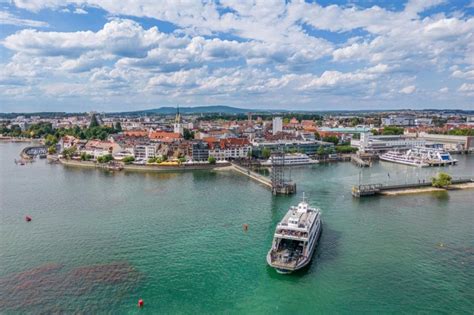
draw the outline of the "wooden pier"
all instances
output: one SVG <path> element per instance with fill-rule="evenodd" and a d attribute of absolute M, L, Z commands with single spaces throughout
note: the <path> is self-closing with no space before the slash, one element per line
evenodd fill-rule
<path fill-rule="evenodd" d="M 357 185 L 352 187 L 352 195 L 357 198 L 376 195 L 383 194 L 387 192 L 406 189 L 412 189 L 428 187 L 432 187 L 431 180 L 425 180 L 415 183 L 411 183 L 391 185 L 385 185 L 380 183 L 370 184 Z M 455 184 L 474 183 L 474 176 L 466 177 L 454 179 L 451 180 L 451 185 Z"/>

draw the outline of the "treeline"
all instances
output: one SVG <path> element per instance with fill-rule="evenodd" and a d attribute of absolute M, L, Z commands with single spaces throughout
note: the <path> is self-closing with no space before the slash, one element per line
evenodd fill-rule
<path fill-rule="evenodd" d="M 0 125 L 0 134 L 7 136 L 33 138 L 45 138 L 48 145 L 57 143 L 62 136 L 69 135 L 81 139 L 98 139 L 105 140 L 109 135 L 122 131 L 120 124 L 119 122 L 113 127 L 97 125 L 91 123 L 89 127 L 83 128 L 77 126 L 70 128 L 63 128 L 53 129 L 51 123 L 45 122 L 30 125 L 26 130 L 22 131 L 19 125 L 13 125 L 9 128 L 5 125 Z"/>
<path fill-rule="evenodd" d="M 388 126 L 386 127 L 385 127 L 380 131 L 373 129 L 371 131 L 373 135 L 403 135 L 404 131 L 404 128 L 400 127 L 396 127 Z"/>
<path fill-rule="evenodd" d="M 431 134 L 442 134 L 446 135 L 463 136 L 474 136 L 474 129 L 470 128 L 472 129 L 454 129 L 446 131 L 436 130 L 432 130 L 428 132 Z"/>

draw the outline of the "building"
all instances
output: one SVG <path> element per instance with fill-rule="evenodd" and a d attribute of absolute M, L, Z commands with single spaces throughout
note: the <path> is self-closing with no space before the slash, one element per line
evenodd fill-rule
<path fill-rule="evenodd" d="M 150 131 L 148 135 L 149 139 L 154 140 L 158 140 L 168 142 L 178 140 L 182 138 L 181 135 L 181 134 L 175 132 L 155 131 Z"/>
<path fill-rule="evenodd" d="M 140 161 L 138 160 L 142 160 L 146 161 L 151 158 L 155 158 L 156 156 L 156 145 L 135 145 L 133 151 L 135 160 Z"/>
<path fill-rule="evenodd" d="M 283 125 L 282 118 L 280 117 L 274 117 L 272 123 L 272 134 L 275 135 L 282 132 L 283 130 Z"/>
<path fill-rule="evenodd" d="M 351 146 L 358 148 L 361 152 L 378 154 L 386 152 L 390 150 L 406 150 L 411 148 L 415 146 L 423 146 L 426 144 L 426 140 L 404 136 L 405 135 L 384 135 L 374 136 L 371 132 L 360 133 L 360 140 L 352 139 L 351 142 Z"/>
<path fill-rule="evenodd" d="M 191 157 L 193 161 L 207 161 L 209 157 L 209 146 L 206 142 L 202 141 L 192 142 Z"/>
<path fill-rule="evenodd" d="M 382 118 L 382 125 L 385 126 L 414 126 L 415 124 L 415 118 L 416 117 L 407 115 L 405 116 L 390 115 L 388 118 Z"/>
<path fill-rule="evenodd" d="M 121 151 L 121 146 L 116 143 L 111 142 L 107 141 L 95 140 L 88 140 L 81 152 L 92 155 L 93 157 L 97 159 L 98 157 L 110 154 L 114 154 L 120 151 Z"/>
<path fill-rule="evenodd" d="M 430 144 L 442 144 L 444 149 L 450 151 L 467 151 L 474 152 L 474 136 L 464 136 L 446 135 L 436 134 L 420 133 L 417 138 L 425 141 Z"/>
<path fill-rule="evenodd" d="M 333 143 L 316 140 L 278 140 L 274 141 L 254 141 L 252 150 L 253 154 L 258 157 L 262 157 L 262 153 L 263 149 L 270 149 L 270 151 L 274 152 L 279 150 L 283 150 L 285 152 L 298 152 L 303 153 L 309 155 L 315 155 L 317 151 L 320 147 L 327 149 L 335 147 Z"/>
<path fill-rule="evenodd" d="M 245 138 L 228 138 L 222 139 L 216 142 L 208 142 L 209 148 L 209 155 L 215 158 L 219 161 L 235 159 L 247 158 L 251 150 L 251 146 L 249 141 Z"/>
<path fill-rule="evenodd" d="M 178 106 L 177 111 L 173 128 L 174 133 L 176 133 L 182 136 L 184 134 L 184 130 L 183 126 L 181 122 L 181 117 L 179 112 L 179 108 Z"/>

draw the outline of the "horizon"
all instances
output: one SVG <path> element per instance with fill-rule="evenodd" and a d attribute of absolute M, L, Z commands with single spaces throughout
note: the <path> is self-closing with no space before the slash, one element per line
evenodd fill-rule
<path fill-rule="evenodd" d="M 299 111 L 368 111 L 391 110 L 472 110 L 474 106 L 474 0 L 445 1 L 441 0 L 411 0 L 398 2 L 359 0 L 327 1 L 287 1 L 270 5 L 266 2 L 253 4 L 223 1 L 151 4 L 145 1 L 119 2 L 74 0 L 60 1 L 23 0 L 0 4 L 0 68 L 0 113 L 65 112 L 70 113 L 94 111 L 118 113 L 177 106 L 229 106 L 245 109 Z"/>

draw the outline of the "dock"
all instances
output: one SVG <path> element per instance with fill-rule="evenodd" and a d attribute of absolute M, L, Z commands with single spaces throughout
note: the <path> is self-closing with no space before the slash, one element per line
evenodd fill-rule
<path fill-rule="evenodd" d="M 428 180 L 420 181 L 416 183 L 411 183 L 391 185 L 386 185 L 379 183 L 370 184 L 356 185 L 352 187 L 352 193 L 353 197 L 358 198 L 383 194 L 392 191 L 407 189 L 412 189 L 428 187 L 432 187 L 431 179 Z M 451 184 L 453 185 L 457 184 L 474 183 L 474 175 L 469 177 L 465 177 L 453 179 L 451 180 Z"/>
<path fill-rule="evenodd" d="M 271 179 L 265 176 L 259 174 L 251 170 L 236 164 L 237 163 L 231 163 L 232 169 L 246 176 L 271 189 L 272 189 L 272 184 Z"/>
<path fill-rule="evenodd" d="M 372 165 L 371 161 L 366 161 L 362 159 L 362 158 L 355 154 L 352 154 L 351 157 L 351 162 L 357 166 L 360 167 L 370 167 Z"/>

